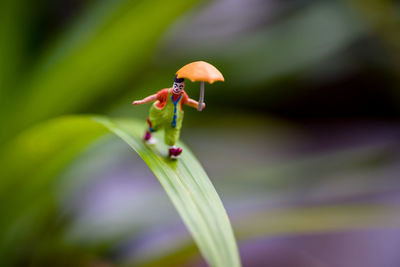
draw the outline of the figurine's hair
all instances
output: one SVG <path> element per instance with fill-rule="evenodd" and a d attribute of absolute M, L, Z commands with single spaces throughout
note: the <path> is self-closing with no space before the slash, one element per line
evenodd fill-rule
<path fill-rule="evenodd" d="M 180 83 L 184 82 L 184 78 L 179 78 L 178 79 L 177 74 L 174 79 L 174 82 L 179 83 Z"/>

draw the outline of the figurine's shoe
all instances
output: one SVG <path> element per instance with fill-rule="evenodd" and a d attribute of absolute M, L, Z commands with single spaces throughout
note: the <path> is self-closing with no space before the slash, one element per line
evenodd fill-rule
<path fill-rule="evenodd" d="M 152 134 L 148 131 L 146 131 L 144 136 L 143 139 L 144 140 L 146 144 L 151 145 L 155 144 L 157 141 L 153 136 L 152 138 Z"/>
<path fill-rule="evenodd" d="M 179 158 L 181 153 L 182 153 L 183 149 L 179 147 L 177 148 L 172 147 L 174 148 L 170 148 L 169 150 L 169 154 L 170 158 L 175 159 Z"/>

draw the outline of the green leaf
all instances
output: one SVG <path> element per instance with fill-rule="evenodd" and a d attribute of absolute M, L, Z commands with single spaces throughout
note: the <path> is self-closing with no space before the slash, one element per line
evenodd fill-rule
<path fill-rule="evenodd" d="M 18 213 L 13 216 L 7 216 L 0 218 L 2 229 L 9 229 L 7 225 L 13 229 L 12 233 L 22 233 L 13 227 L 15 222 L 21 222 L 21 215 L 25 216 L 23 221 L 30 223 L 39 217 L 43 217 L 43 212 L 34 212 L 32 218 L 26 218 L 24 211 L 27 207 L 26 203 L 31 203 L 28 210 L 35 210 L 35 204 L 47 206 L 39 201 L 48 197 L 50 193 L 44 190 L 55 178 L 55 173 L 61 170 L 64 165 L 76 155 L 79 149 L 90 140 L 94 140 L 108 131 L 113 133 L 122 139 L 134 149 L 148 165 L 158 179 L 182 218 L 207 262 L 212 266 L 241 266 L 236 243 L 228 217 L 220 199 L 208 177 L 198 161 L 186 146 L 179 144 L 184 150 L 182 157 L 178 160 L 170 160 L 166 155 L 166 146 L 149 147 L 144 144 L 141 138 L 144 128 L 144 123 L 131 120 L 115 120 L 102 117 L 94 117 L 76 116 L 57 119 L 43 124 L 18 137 L 0 156 L 1 162 L 7 162 L 1 166 L 8 172 L 8 177 L 0 185 L 1 192 L 7 192 L 9 188 L 14 188 L 16 182 L 19 186 L 19 194 L 7 194 L 7 206 Z M 29 159 L 19 162 L 19 167 L 13 166 L 7 167 L 7 163 L 16 162 L 19 157 L 27 153 L 31 155 Z M 59 160 L 56 155 L 61 152 L 63 160 Z M 3 248 L 10 244 L 2 241 Z M 4 239 L 4 230 L 0 232 L 2 239 Z M 3 204 L 0 207 L 1 211 L 6 209 Z M 6 153 L 14 150 L 14 153 Z M 68 150 L 64 154 L 63 149 Z M 8 237 L 9 241 L 14 238 Z M 73 148 L 68 148 L 73 144 Z"/>
<path fill-rule="evenodd" d="M 191 233 L 204 257 L 213 266 L 240 266 L 237 248 L 231 227 L 225 210 L 214 188 L 207 175 L 197 160 L 187 147 L 182 144 L 184 152 L 182 158 L 176 161 L 171 160 L 161 153 L 159 148 L 153 149 L 146 146 L 141 140 L 142 128 L 137 126 L 137 124 L 122 120 L 118 121 L 114 121 L 104 118 L 96 118 L 95 120 L 104 125 L 130 145 L 142 158 L 159 180 L 164 189 L 177 209 L 183 220 Z"/>

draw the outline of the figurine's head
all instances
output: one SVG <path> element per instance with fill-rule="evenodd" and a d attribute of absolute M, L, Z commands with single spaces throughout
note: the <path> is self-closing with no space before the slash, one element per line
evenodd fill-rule
<path fill-rule="evenodd" d="M 175 94 L 181 94 L 185 86 L 184 79 L 185 78 L 177 78 L 177 76 L 175 76 L 174 83 L 172 88 L 172 92 Z"/>

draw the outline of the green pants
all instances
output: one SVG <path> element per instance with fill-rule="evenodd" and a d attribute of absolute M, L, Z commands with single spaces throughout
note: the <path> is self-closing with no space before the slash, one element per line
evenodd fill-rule
<path fill-rule="evenodd" d="M 149 128 L 152 133 L 161 129 L 164 129 L 164 133 L 165 143 L 169 146 L 174 146 L 177 142 L 179 140 L 180 132 L 182 126 L 183 116 L 184 112 L 178 108 L 177 112 L 176 125 L 174 128 L 171 124 L 172 122 L 174 113 L 174 109 L 173 104 L 168 101 L 165 107 L 162 109 L 157 108 L 154 103 L 152 106 L 149 113 Z"/>

